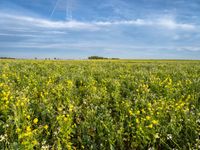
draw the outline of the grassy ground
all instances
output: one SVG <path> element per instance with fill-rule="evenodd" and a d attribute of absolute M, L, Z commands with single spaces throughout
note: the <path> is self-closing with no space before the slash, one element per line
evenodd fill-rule
<path fill-rule="evenodd" d="M 200 149 L 200 61 L 172 60 L 108 60 L 60 61 L 28 60 L 0 60 L 0 149 L 107 149 L 193 149 Z"/>

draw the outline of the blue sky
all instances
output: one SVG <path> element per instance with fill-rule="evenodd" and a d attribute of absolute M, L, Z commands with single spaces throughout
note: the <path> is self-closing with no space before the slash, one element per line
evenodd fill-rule
<path fill-rule="evenodd" d="M 22 0 L 0 0 L 0 56 L 26 58 L 35 58 L 33 57 L 44 58 L 48 57 L 69 58 L 75 59 L 84 58 L 93 55 L 108 57 L 130 58 L 137 59 L 200 59 L 200 0 L 109 0 Z"/>

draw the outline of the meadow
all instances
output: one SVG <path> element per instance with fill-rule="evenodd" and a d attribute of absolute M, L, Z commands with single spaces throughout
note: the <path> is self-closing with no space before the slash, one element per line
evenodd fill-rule
<path fill-rule="evenodd" d="M 133 149 L 147 149 L 151 150 L 156 149 L 200 149 L 200 61 L 168 60 L 94 60 L 71 61 L 26 60 L 0 60 L 0 149 L 6 149 L 10 150 L 15 149 L 25 150 L 38 149 L 53 149 L 57 150 L 74 149 L 124 150 Z"/>

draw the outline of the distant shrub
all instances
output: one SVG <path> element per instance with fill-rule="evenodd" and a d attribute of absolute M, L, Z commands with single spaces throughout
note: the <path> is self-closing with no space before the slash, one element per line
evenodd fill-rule
<path fill-rule="evenodd" d="M 14 59 L 16 58 L 6 57 L 0 57 L 0 59 Z"/>
<path fill-rule="evenodd" d="M 109 58 L 98 56 L 91 56 L 87 58 L 90 59 L 107 59 L 118 60 L 120 58 Z"/>

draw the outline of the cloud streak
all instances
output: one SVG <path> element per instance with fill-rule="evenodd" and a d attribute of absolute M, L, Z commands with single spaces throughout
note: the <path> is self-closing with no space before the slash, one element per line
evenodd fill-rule
<path fill-rule="evenodd" d="M 88 42 L 84 41 L 78 43 L 76 42 L 67 43 L 63 41 L 59 43 L 54 41 L 55 42 L 50 42 L 52 43 L 41 41 L 40 43 L 31 41 L 27 43 L 24 43 L 23 41 L 21 42 L 15 43 L 15 45 L 9 44 L 9 41 L 5 47 L 6 48 L 25 48 L 32 49 L 30 48 L 43 49 L 62 49 L 67 47 L 69 49 L 79 50 L 83 51 L 88 50 L 97 50 L 108 51 L 117 52 L 124 53 L 122 52 L 144 51 L 149 52 L 158 51 L 162 52 L 166 51 L 170 51 L 184 52 L 182 51 L 189 52 L 200 52 L 200 46 L 197 45 L 193 46 L 150 46 L 140 45 L 136 46 L 123 44 L 106 43 L 98 42 L 94 43 L 87 41 Z M 4 46 L 0 46 L 3 47 L 4 49 Z"/>
<path fill-rule="evenodd" d="M 174 30 L 193 31 L 198 30 L 199 27 L 196 25 L 188 23 L 180 23 L 173 19 L 169 18 L 151 19 L 153 20 L 145 19 L 126 20 L 108 21 L 95 21 L 85 22 L 73 20 L 67 21 L 55 21 L 46 19 L 30 17 L 26 16 L 21 16 L 5 14 L 0 13 L 0 17 L 1 21 L 0 24 L 6 24 L 30 27 L 37 27 L 51 29 L 59 29 L 64 30 L 62 29 L 81 30 L 95 31 L 98 30 L 105 29 L 105 27 L 110 28 L 114 26 L 130 26 L 145 27 L 156 28 L 160 28 L 168 30 Z"/>

